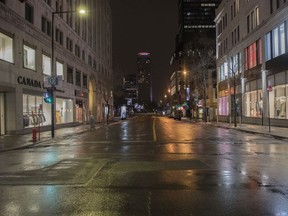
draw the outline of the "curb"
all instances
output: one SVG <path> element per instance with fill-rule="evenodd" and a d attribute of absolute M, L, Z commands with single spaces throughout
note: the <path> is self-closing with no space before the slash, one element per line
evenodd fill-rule
<path fill-rule="evenodd" d="M 23 149 L 30 148 L 37 145 L 38 144 L 42 144 L 53 141 L 52 140 L 52 138 L 48 136 L 45 136 L 41 138 L 41 140 L 34 143 L 33 143 L 32 139 L 24 144 L 19 146 L 9 148 L 9 147 L 5 149 L 0 149 L 0 153 L 8 152 L 10 151 Z M 108 126 L 116 124 L 121 121 L 113 121 L 108 124 L 105 123 L 101 123 L 95 126 L 95 128 L 96 130 L 105 126 Z M 89 132 L 89 127 L 85 127 L 77 132 L 77 134 L 83 134 L 87 132 Z M 70 134 L 66 134 L 62 135 L 59 139 L 64 139 L 70 136 L 75 134 L 76 133 L 72 133 Z M 58 128 L 61 129 L 63 128 Z M 55 139 L 54 141 L 56 141 Z"/>
<path fill-rule="evenodd" d="M 228 129 L 236 130 L 241 131 L 252 134 L 256 134 L 261 135 L 273 137 L 273 138 L 282 140 L 284 139 L 288 139 L 287 137 L 273 134 L 269 133 L 260 132 L 256 131 L 248 130 L 249 129 L 236 128 L 220 125 L 212 124 L 208 124 L 215 127 L 218 127 Z"/>

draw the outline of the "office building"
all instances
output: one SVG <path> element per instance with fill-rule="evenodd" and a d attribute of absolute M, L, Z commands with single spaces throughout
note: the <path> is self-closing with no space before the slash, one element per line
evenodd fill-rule
<path fill-rule="evenodd" d="M 140 104 L 144 104 L 144 106 L 152 102 L 152 95 L 151 76 L 151 57 L 150 53 L 144 52 L 140 52 L 142 53 L 138 53 L 137 58 L 137 75 L 138 95 L 138 103 Z"/>
<path fill-rule="evenodd" d="M 125 99 L 127 102 L 126 104 L 133 107 L 134 104 L 138 102 L 138 88 L 137 83 L 136 74 L 129 74 L 124 76 L 124 80 L 125 96 L 124 94 Z"/>
<path fill-rule="evenodd" d="M 185 54 L 185 51 L 188 51 L 187 48 L 191 49 L 191 46 L 195 46 L 195 49 L 197 49 L 197 41 L 203 37 L 207 37 L 211 39 L 215 40 L 215 21 L 214 23 L 215 15 L 215 10 L 218 6 L 222 0 L 214 0 L 210 1 L 204 0 L 178 0 L 179 27 L 179 31 L 177 36 L 176 47 L 176 51 Z"/>
<path fill-rule="evenodd" d="M 287 61 L 288 53 L 288 31 L 287 27 L 288 21 L 288 1 L 254 0 L 246 1 L 234 0 L 222 1 L 217 11 L 216 23 L 217 27 L 217 49 L 218 101 L 218 120 L 223 121 L 250 123 L 269 125 L 287 126 L 288 114 L 287 100 L 288 90 L 288 65 Z"/>
<path fill-rule="evenodd" d="M 32 128 L 40 125 L 41 131 L 50 129 L 52 120 L 51 104 L 45 103 L 43 96 L 46 91 L 47 83 L 43 80 L 55 75 L 61 76 L 60 84 L 56 86 L 54 104 L 56 128 L 80 124 L 88 121 L 90 115 L 94 115 L 97 121 L 104 121 L 107 108 L 107 102 L 104 98 L 108 99 L 108 106 L 112 106 L 113 102 L 111 96 L 112 84 L 112 26 L 110 0 L 89 0 L 85 1 L 86 14 L 82 16 L 76 12 L 83 1 L 73 0 L 67 0 L 63 1 L 55 0 L 0 0 L 0 134 L 19 134 L 31 132 Z M 54 50 L 54 65 L 51 65 L 53 54 Z"/>

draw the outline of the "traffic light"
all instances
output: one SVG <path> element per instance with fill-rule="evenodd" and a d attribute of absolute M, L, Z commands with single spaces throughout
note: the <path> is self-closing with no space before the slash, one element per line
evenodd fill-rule
<path fill-rule="evenodd" d="M 49 90 L 43 94 L 44 100 L 46 103 L 53 103 L 53 92 L 50 90 Z"/>

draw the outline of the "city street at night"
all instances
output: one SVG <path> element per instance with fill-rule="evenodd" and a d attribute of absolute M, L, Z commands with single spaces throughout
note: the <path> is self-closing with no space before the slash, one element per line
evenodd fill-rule
<path fill-rule="evenodd" d="M 68 136 L 61 136 L 57 130 L 54 142 L 48 139 L 22 149 L 0 152 L 0 165 L 1 169 L 0 178 L 0 215 L 6 216 L 61 215 L 95 215 L 104 216 L 121 215 L 125 216 L 136 215 L 148 216 L 153 215 L 181 215 L 288 215 L 288 150 L 287 139 L 276 139 L 272 137 L 219 127 L 201 122 L 180 121 L 165 117 L 144 115 L 111 123 L 92 130 L 87 130 Z"/>

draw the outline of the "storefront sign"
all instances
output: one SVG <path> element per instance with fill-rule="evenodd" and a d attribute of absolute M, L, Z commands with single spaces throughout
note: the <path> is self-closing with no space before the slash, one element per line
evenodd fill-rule
<path fill-rule="evenodd" d="M 18 76 L 17 80 L 18 84 L 25 85 L 25 86 L 29 86 L 37 88 L 42 88 L 42 83 L 39 81 L 32 79 L 21 76 Z"/>

